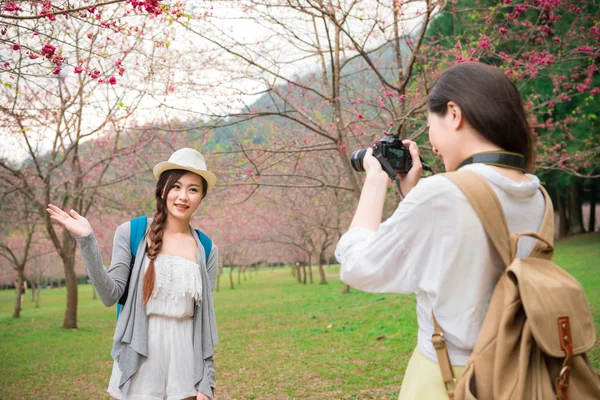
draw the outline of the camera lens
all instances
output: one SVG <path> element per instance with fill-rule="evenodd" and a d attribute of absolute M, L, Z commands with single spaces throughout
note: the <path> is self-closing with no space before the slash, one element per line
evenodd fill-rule
<path fill-rule="evenodd" d="M 351 164 L 354 170 L 359 172 L 363 172 L 365 171 L 363 165 L 363 160 L 366 153 L 367 149 L 361 149 L 353 152 L 351 156 Z"/>

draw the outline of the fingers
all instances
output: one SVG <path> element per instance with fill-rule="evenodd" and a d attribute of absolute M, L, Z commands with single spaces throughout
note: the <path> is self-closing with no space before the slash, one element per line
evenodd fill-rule
<path fill-rule="evenodd" d="M 369 147 L 366 151 L 365 155 L 363 159 L 363 166 L 367 175 L 371 174 L 372 173 L 377 173 L 382 170 L 381 165 L 377 159 L 373 156 L 373 149 Z"/>
<path fill-rule="evenodd" d="M 82 218 L 75 210 L 71 209 L 69 213 L 70 213 L 71 217 L 72 217 L 77 220 Z"/>
<path fill-rule="evenodd" d="M 50 215 L 50 218 L 58 222 L 63 225 L 70 219 L 79 219 L 82 217 L 77 213 L 71 209 L 69 214 L 64 211 L 58 207 L 52 204 L 49 204 L 46 210 Z"/>
<path fill-rule="evenodd" d="M 69 218 L 69 215 L 61 209 L 58 207 L 52 204 L 49 204 L 48 207 L 49 212 L 51 211 L 56 215 L 66 219 L 67 218 Z"/>
<path fill-rule="evenodd" d="M 420 159 L 419 152 L 417 144 L 413 141 L 409 140 L 403 140 L 404 145 L 409 147 L 409 151 L 412 159 L 412 163 L 413 167 L 417 170 L 421 170 L 422 168 L 422 164 Z"/>

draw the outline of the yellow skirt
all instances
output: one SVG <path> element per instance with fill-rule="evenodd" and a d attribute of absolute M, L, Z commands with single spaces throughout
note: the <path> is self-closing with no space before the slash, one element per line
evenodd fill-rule
<path fill-rule="evenodd" d="M 448 396 L 446 390 L 438 363 L 432 361 L 426 357 L 416 348 L 413 352 L 408 364 L 404 377 L 399 396 L 399 400 L 447 400 Z M 458 366 L 453 368 L 456 379 L 460 378 L 464 370 L 465 366 Z"/>

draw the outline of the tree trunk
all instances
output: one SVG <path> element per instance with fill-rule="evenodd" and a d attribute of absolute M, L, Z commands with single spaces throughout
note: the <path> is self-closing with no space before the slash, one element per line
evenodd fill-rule
<path fill-rule="evenodd" d="M 92 284 L 92 289 L 93 295 L 92 299 L 95 300 L 97 299 L 97 294 L 95 288 L 95 287 L 92 283 L 91 286 Z"/>
<path fill-rule="evenodd" d="M 230 265 L 230 272 L 229 276 L 230 280 L 230 289 L 234 289 L 233 272 L 234 268 L 233 264 L 231 267 Z"/>
<path fill-rule="evenodd" d="M 312 284 L 313 284 L 313 280 L 312 263 L 312 258 L 313 257 L 309 256 L 308 264 L 309 276 L 309 283 Z"/>
<path fill-rule="evenodd" d="M 23 286 L 24 276 L 24 272 L 22 267 L 17 270 L 18 276 L 15 291 L 16 294 L 14 311 L 12 318 L 20 318 L 20 315 L 22 307 Z"/>
<path fill-rule="evenodd" d="M 561 189 L 557 187 L 556 190 L 556 203 L 557 209 L 559 216 L 559 223 L 558 238 L 561 238 L 567 235 L 568 221 L 566 214 L 566 210 L 565 208 Z"/>
<path fill-rule="evenodd" d="M 216 286 L 216 292 L 219 292 L 220 286 L 220 278 L 223 272 L 223 266 L 221 265 L 218 270 Z"/>
<path fill-rule="evenodd" d="M 32 286 L 34 286 L 34 294 L 35 308 L 39 308 L 39 300 L 41 289 L 41 280 L 40 275 L 41 274 L 37 273 L 36 274 L 33 281 Z"/>
<path fill-rule="evenodd" d="M 41 291 L 41 286 L 39 282 L 36 284 L 35 293 L 35 308 L 39 308 L 39 303 Z"/>
<path fill-rule="evenodd" d="M 320 278 L 320 283 L 318 284 L 328 284 L 328 282 L 327 282 L 324 270 L 323 261 L 323 251 L 319 256 L 318 263 L 318 267 Z"/>
<path fill-rule="evenodd" d="M 301 276 L 301 268 L 298 264 L 298 266 L 296 266 L 296 275 L 298 282 L 298 283 L 302 283 Z"/>
<path fill-rule="evenodd" d="M 74 260 L 72 259 L 64 262 L 65 270 L 65 280 L 67 292 L 67 305 L 63 324 L 63 328 L 68 329 L 78 329 L 77 320 L 78 289 L 76 275 L 74 269 Z"/>
<path fill-rule="evenodd" d="M 590 208 L 588 224 L 588 232 L 595 232 L 595 225 L 596 215 L 595 211 L 596 207 L 597 191 L 598 186 L 595 179 L 592 179 L 590 185 Z"/>
<path fill-rule="evenodd" d="M 584 232 L 583 220 L 582 215 L 582 204 L 580 192 L 580 184 L 576 180 L 570 185 L 569 196 L 569 226 L 568 235 L 575 235 L 580 234 Z"/>
<path fill-rule="evenodd" d="M 344 284 L 343 290 L 343 294 L 348 294 L 350 291 L 350 286 L 346 284 Z"/>
<path fill-rule="evenodd" d="M 63 235 L 63 251 L 61 255 L 64 267 L 65 275 L 65 282 L 67 293 L 67 302 L 63 326 L 64 329 L 78 329 L 77 318 L 78 292 L 78 285 L 75 270 L 76 241 L 67 230 L 64 230 Z"/>
<path fill-rule="evenodd" d="M 237 281 L 238 285 L 241 285 L 241 276 L 242 268 L 243 268 L 242 266 L 238 266 L 238 277 Z"/>
<path fill-rule="evenodd" d="M 304 263 L 302 266 L 302 276 L 303 274 L 302 283 L 305 285 L 307 282 L 307 275 L 306 266 Z"/>

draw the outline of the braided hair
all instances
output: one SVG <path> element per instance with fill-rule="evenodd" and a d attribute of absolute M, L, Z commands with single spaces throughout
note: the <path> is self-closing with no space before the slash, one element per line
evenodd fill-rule
<path fill-rule="evenodd" d="M 146 249 L 146 254 L 150 262 L 143 278 L 143 303 L 145 306 L 150 299 L 154 290 L 155 282 L 155 267 L 154 262 L 161 249 L 163 242 L 164 225 L 167 219 L 168 213 L 166 203 L 167 195 L 180 178 L 188 172 L 187 170 L 174 169 L 163 172 L 157 182 L 155 191 L 156 209 L 150 228 L 149 235 L 150 242 Z M 203 187 L 203 199 L 207 191 L 207 183 L 201 176 Z"/>

